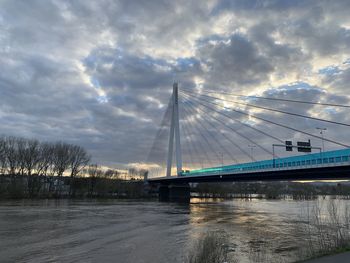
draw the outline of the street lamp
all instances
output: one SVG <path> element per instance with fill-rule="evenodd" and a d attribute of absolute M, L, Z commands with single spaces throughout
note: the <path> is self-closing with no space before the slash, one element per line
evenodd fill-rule
<path fill-rule="evenodd" d="M 223 168 L 224 164 L 223 159 L 224 153 L 222 152 L 220 152 L 221 156 L 221 173 L 223 173 Z"/>
<path fill-rule="evenodd" d="M 248 145 L 249 149 L 250 147 L 251 153 L 251 157 L 252 161 L 254 161 L 253 154 L 253 149 L 257 146 L 255 145 Z"/>
<path fill-rule="evenodd" d="M 324 128 L 316 127 L 317 130 L 319 130 L 322 138 L 322 152 L 324 152 L 324 133 L 327 129 L 328 128 Z"/>

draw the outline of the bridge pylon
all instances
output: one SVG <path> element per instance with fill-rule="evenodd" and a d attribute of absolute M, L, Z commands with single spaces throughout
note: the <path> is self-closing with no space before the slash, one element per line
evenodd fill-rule
<path fill-rule="evenodd" d="M 171 176 L 172 162 L 173 158 L 174 146 L 174 139 L 175 141 L 175 152 L 176 156 L 177 174 L 178 175 L 181 173 L 182 169 L 182 159 L 181 152 L 180 133 L 179 120 L 178 87 L 178 83 L 174 83 L 173 86 L 172 100 L 171 121 L 169 139 L 168 153 L 167 162 L 167 167 L 166 176 L 169 177 Z"/>

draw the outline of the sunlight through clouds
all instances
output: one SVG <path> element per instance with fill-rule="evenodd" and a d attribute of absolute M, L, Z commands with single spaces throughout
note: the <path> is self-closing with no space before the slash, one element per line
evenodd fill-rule
<path fill-rule="evenodd" d="M 217 90 L 247 95 L 284 96 L 296 99 L 330 101 L 337 103 L 349 103 L 346 96 L 350 77 L 350 44 L 349 18 L 350 6 L 348 1 L 235 1 L 218 0 L 201 3 L 194 1 L 162 1 L 158 0 L 144 1 L 111 0 L 97 1 L 49 1 L 4 0 L 0 4 L 0 63 L 5 66 L 0 73 L 0 94 L 3 100 L 0 106 L 0 117 L 3 122 L 3 133 L 19 136 L 33 136 L 46 140 L 55 139 L 43 134 L 54 124 L 56 131 L 55 138 L 80 142 L 87 150 L 91 151 L 96 161 L 105 165 L 127 164 L 131 162 L 143 163 L 144 155 L 152 141 L 169 99 L 174 79 L 179 82 L 180 86 L 192 91 Z M 350 122 L 350 116 L 343 111 L 320 110 L 316 107 L 299 107 L 289 108 L 282 104 L 275 104 L 279 108 L 331 119 L 340 118 L 345 122 Z M 91 133 L 79 134 L 91 127 L 100 134 L 97 141 L 112 145 L 111 149 L 127 149 L 123 151 L 108 150 L 93 142 Z M 347 134 L 333 126 L 326 134 L 343 140 L 347 139 Z M 255 110 L 250 110 L 255 114 L 281 121 L 276 114 Z M 313 124 L 300 121 L 299 127 L 312 130 Z M 258 126 L 263 124 L 248 118 L 248 123 Z M 41 129 L 39 133 L 34 127 L 33 119 Z M 14 112 L 12 120 L 7 117 L 9 112 Z M 65 127 L 72 127 L 72 132 L 68 132 Z M 288 122 L 290 118 L 281 120 Z"/>

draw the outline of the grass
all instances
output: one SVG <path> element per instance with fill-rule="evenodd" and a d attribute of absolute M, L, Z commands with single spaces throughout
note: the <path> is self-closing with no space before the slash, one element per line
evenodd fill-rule
<path fill-rule="evenodd" d="M 307 208 L 306 214 L 297 226 L 305 236 L 305 243 L 291 254 L 295 262 L 299 262 L 324 256 L 336 254 L 350 251 L 350 204 L 339 202 L 339 200 L 330 199 L 325 202 L 318 202 L 313 206 Z M 185 261 L 187 263 L 222 263 L 229 262 L 233 263 L 238 261 L 236 252 L 229 251 L 229 242 L 225 233 L 212 232 L 208 232 L 201 237 L 193 246 L 189 252 Z M 266 237 L 262 236 L 257 236 L 258 244 L 250 249 L 247 260 L 249 262 L 259 263 L 286 262 L 291 260 L 291 258 L 286 258 L 270 251 L 268 242 L 264 242 Z"/>
<path fill-rule="evenodd" d="M 306 260 L 324 256 L 336 254 L 350 251 L 350 213 L 349 204 L 344 203 L 342 207 L 338 201 L 338 200 L 331 199 L 325 208 L 321 203 L 317 203 L 312 209 L 307 211 L 308 223 L 302 227 L 307 234 L 308 244 L 307 248 L 302 251 L 303 256 Z"/>
<path fill-rule="evenodd" d="M 227 262 L 228 254 L 227 238 L 223 235 L 215 232 L 208 232 L 201 238 L 199 240 L 195 245 L 190 251 L 187 258 L 187 263 L 223 263 Z"/>

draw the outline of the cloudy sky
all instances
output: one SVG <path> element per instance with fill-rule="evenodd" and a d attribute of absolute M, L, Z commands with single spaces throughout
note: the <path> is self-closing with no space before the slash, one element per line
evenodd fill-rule
<path fill-rule="evenodd" d="M 160 1 L 101 0 L 97 1 L 75 0 L 0 0 L 0 133 L 39 139 L 45 141 L 62 140 L 84 146 L 93 155 L 93 160 L 101 164 L 115 167 L 144 162 L 168 103 L 174 78 L 184 88 L 198 92 L 208 89 L 250 95 L 259 95 L 347 104 L 350 79 L 350 1 L 312 1 L 262 0 Z M 285 117 L 269 112 L 254 112 L 260 116 L 273 119 L 317 134 L 315 126 L 327 126 L 327 137 L 349 144 L 348 128 Z M 261 104 L 309 115 L 350 123 L 350 116 L 346 109 L 268 103 L 261 100 Z M 306 138 L 298 134 L 251 120 L 250 124 L 269 131 L 281 139 Z M 272 141 L 251 132 L 249 136 L 271 148 Z"/>

